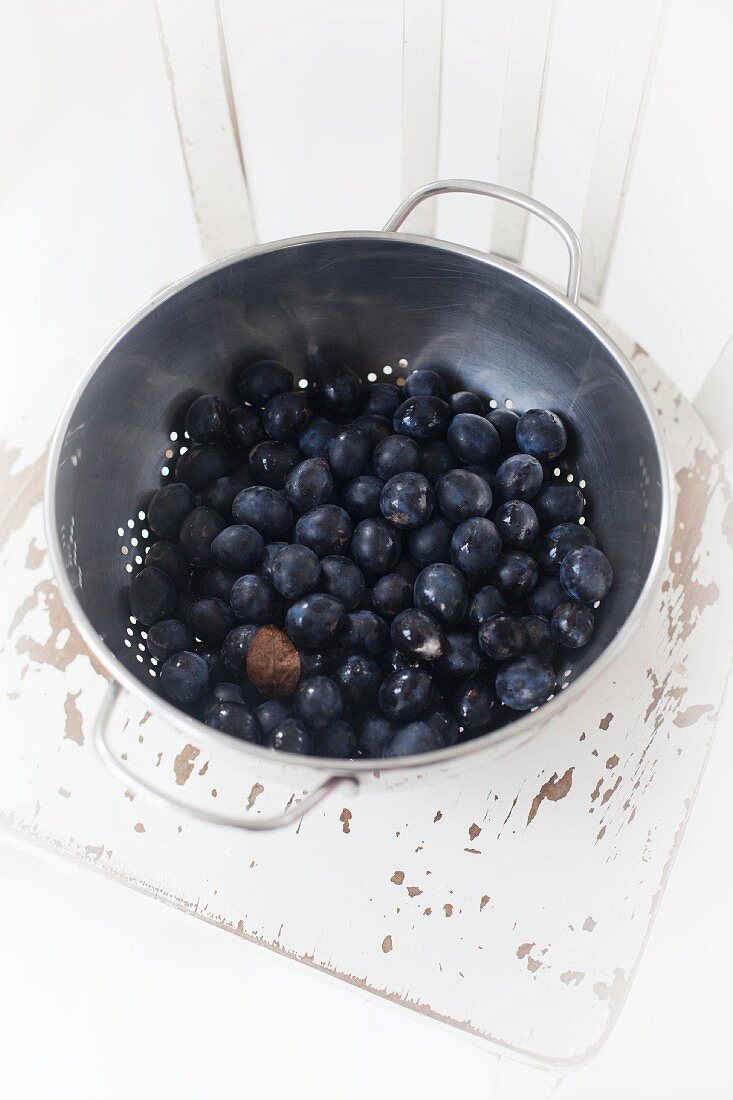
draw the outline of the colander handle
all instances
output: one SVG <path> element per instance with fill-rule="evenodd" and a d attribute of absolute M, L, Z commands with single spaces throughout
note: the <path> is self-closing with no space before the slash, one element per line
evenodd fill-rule
<path fill-rule="evenodd" d="M 333 791 L 342 786 L 358 787 L 358 782 L 352 776 L 330 776 L 315 789 L 280 814 L 268 817 L 249 815 L 232 815 L 214 812 L 190 805 L 182 799 L 164 792 L 134 773 L 114 753 L 107 740 L 107 731 L 119 698 L 123 693 L 119 684 L 112 680 L 94 723 L 93 733 L 94 745 L 104 765 L 118 778 L 143 790 L 150 799 L 169 808 L 173 806 L 190 817 L 211 823 L 251 831 L 266 831 L 278 829 L 295 823 L 324 800 Z"/>
<path fill-rule="evenodd" d="M 396 232 L 412 211 L 424 200 L 441 194 L 456 193 L 476 194 L 499 199 L 524 209 L 540 218 L 560 235 L 568 250 L 570 265 L 566 291 L 567 297 L 574 303 L 578 302 L 582 260 L 580 241 L 571 226 L 549 207 L 519 192 L 497 185 L 474 180 L 449 179 L 430 183 L 413 191 L 397 209 L 384 226 L 384 232 Z"/>

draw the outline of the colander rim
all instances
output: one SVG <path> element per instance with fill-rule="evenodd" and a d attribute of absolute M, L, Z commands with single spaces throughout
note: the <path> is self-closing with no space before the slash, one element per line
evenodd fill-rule
<path fill-rule="evenodd" d="M 214 730 L 174 706 L 136 677 L 109 649 L 91 623 L 70 582 L 64 563 L 57 533 L 55 495 L 61 449 L 71 417 L 90 380 L 116 345 L 158 306 L 205 277 L 234 264 L 266 253 L 328 241 L 368 240 L 394 244 L 410 244 L 462 256 L 511 275 L 565 309 L 596 338 L 617 363 L 645 412 L 660 463 L 661 505 L 657 544 L 645 583 L 622 627 L 589 667 L 544 705 L 522 715 L 498 730 L 452 746 L 404 757 L 352 760 L 283 753 L 277 754 L 277 764 L 295 769 L 310 769 L 336 776 L 364 776 L 375 771 L 397 773 L 437 767 L 514 740 L 536 736 L 547 721 L 557 716 L 601 678 L 626 648 L 654 594 L 671 541 L 673 473 L 670 454 L 663 437 L 656 410 L 631 363 L 617 345 L 587 313 L 563 293 L 514 264 L 467 246 L 410 233 L 354 230 L 301 235 L 243 248 L 195 269 L 156 294 L 126 319 L 105 341 L 75 385 L 64 406 L 51 442 L 44 486 L 44 521 L 50 560 L 61 597 L 88 648 L 115 681 L 176 729 L 213 750 L 224 745 L 251 759 L 273 763 L 273 750 Z"/>

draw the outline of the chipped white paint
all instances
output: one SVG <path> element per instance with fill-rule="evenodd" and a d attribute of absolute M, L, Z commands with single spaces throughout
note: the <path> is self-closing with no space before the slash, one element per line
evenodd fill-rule
<path fill-rule="evenodd" d="M 2 695 L 3 755 L 0 776 L 0 815 L 4 826 L 233 932 L 428 1016 L 464 1029 L 493 1046 L 554 1067 L 584 1059 L 604 1040 L 621 1007 L 667 878 L 705 762 L 727 674 L 733 629 L 733 601 L 720 582 L 733 565 L 730 494 L 713 444 L 695 413 L 660 371 L 630 340 L 622 341 L 658 406 L 677 474 L 678 523 L 663 592 L 607 684 L 569 706 L 539 737 L 459 783 L 327 801 L 293 831 L 253 836 L 230 834 L 149 804 L 133 787 L 119 785 L 102 769 L 88 734 L 105 687 L 61 607 L 47 568 L 40 502 L 41 464 L 24 442 L 36 437 L 21 422 L 11 467 L 11 514 L 0 517 L 0 559 L 6 579 L 0 626 L 5 677 Z M 203 803 L 266 815 L 300 794 L 236 772 L 131 704 L 116 742 L 132 767 L 153 780 Z M 348 906 L 348 924 L 332 917 Z"/>

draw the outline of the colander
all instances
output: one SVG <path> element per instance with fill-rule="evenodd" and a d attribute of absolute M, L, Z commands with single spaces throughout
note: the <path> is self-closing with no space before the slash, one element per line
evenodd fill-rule
<path fill-rule="evenodd" d="M 391 787 L 455 776 L 541 732 L 546 719 L 603 677 L 638 627 L 662 567 L 670 525 L 668 460 L 653 413 L 634 371 L 617 347 L 577 305 L 581 261 L 579 241 L 569 226 L 546 206 L 513 191 L 477 181 L 448 180 L 423 187 L 406 199 L 381 232 L 341 232 L 299 237 L 252 248 L 203 268 L 152 300 L 117 333 L 88 368 L 63 414 L 52 447 L 46 484 L 46 513 L 50 551 L 61 594 L 87 645 L 111 675 L 111 686 L 97 723 L 97 741 L 108 763 L 129 782 L 124 763 L 107 746 L 108 727 L 123 688 L 193 743 L 245 765 L 249 775 L 276 777 L 309 793 L 283 815 L 264 819 L 183 808 L 209 820 L 251 828 L 273 828 L 299 817 L 338 784 Z M 406 372 L 424 365 L 439 368 L 454 386 L 479 392 L 493 407 L 552 407 L 570 424 L 571 445 L 551 475 L 588 488 L 590 504 L 586 517 L 614 567 L 615 585 L 598 618 L 596 635 L 586 648 L 573 653 L 556 698 L 492 733 L 441 750 L 404 759 L 342 761 L 277 753 L 218 733 L 173 707 L 155 691 L 158 669 L 145 653 L 144 632 L 130 616 L 126 589 L 151 540 L 144 509 L 153 491 L 171 477 L 177 455 L 187 446 L 182 419 L 191 400 L 203 391 L 231 395 L 242 364 L 263 355 L 287 364 L 302 389 L 334 362 L 347 364 L 369 378 L 401 382 Z M 519 205 L 544 220 L 562 236 L 571 258 L 565 295 L 508 263 L 462 246 L 395 232 L 422 199 L 448 192 L 476 193 Z M 175 801 L 136 776 L 136 783 L 168 801 Z"/>

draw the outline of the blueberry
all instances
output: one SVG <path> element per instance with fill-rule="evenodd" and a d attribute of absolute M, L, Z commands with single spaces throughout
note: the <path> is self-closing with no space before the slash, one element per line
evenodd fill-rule
<path fill-rule="evenodd" d="M 388 718 L 400 722 L 406 722 L 423 714 L 431 704 L 434 688 L 431 676 L 424 670 L 406 669 L 389 674 L 383 681 L 378 692 L 378 700 L 380 708 Z"/>
<path fill-rule="evenodd" d="M 505 661 L 517 656 L 527 647 L 527 632 L 520 620 L 506 613 L 501 612 L 486 619 L 478 629 L 478 642 L 481 649 L 490 657 L 495 660 Z"/>
<path fill-rule="evenodd" d="M 351 423 L 352 427 L 361 431 L 366 437 L 369 443 L 370 449 L 375 447 L 380 442 L 392 435 L 392 429 L 391 420 L 384 417 L 368 414 L 357 417 Z"/>
<path fill-rule="evenodd" d="M 408 544 L 409 553 L 412 561 L 417 568 L 421 569 L 432 563 L 443 562 L 449 563 L 451 559 L 451 539 L 456 526 L 442 516 L 434 516 L 421 528 L 410 533 Z"/>
<path fill-rule="evenodd" d="M 295 541 L 311 548 L 321 558 L 327 555 L 340 555 L 348 548 L 352 533 L 351 521 L 346 511 L 337 505 L 328 504 L 313 509 L 298 520 L 295 529 Z"/>
<path fill-rule="evenodd" d="M 385 758 L 394 758 L 414 755 L 420 753 L 435 751 L 444 747 L 443 738 L 441 732 L 425 720 L 411 722 L 399 728 L 385 748 L 383 754 Z"/>
<path fill-rule="evenodd" d="M 482 664 L 482 655 L 473 635 L 466 631 L 446 632 L 444 643 L 444 651 L 442 656 L 435 664 L 435 669 L 438 674 L 450 679 L 461 680 L 471 679 L 480 671 Z"/>
<path fill-rule="evenodd" d="M 371 466 L 375 475 L 384 481 L 397 474 L 420 469 L 420 450 L 416 442 L 407 435 L 394 435 L 387 438 L 375 446 L 371 461 Z"/>
<path fill-rule="evenodd" d="M 187 623 L 194 635 L 207 643 L 214 645 L 220 645 L 224 638 L 236 626 L 236 618 L 229 604 L 215 597 L 204 597 L 194 602 L 189 609 Z"/>
<path fill-rule="evenodd" d="M 516 436 L 517 444 L 523 452 L 534 457 L 543 462 L 555 459 L 564 451 L 567 444 L 567 434 L 564 424 L 557 414 L 548 409 L 532 409 L 524 413 L 520 418 L 516 428 Z"/>
<path fill-rule="evenodd" d="M 400 534 L 394 527 L 382 518 L 367 518 L 358 524 L 352 537 L 351 550 L 354 560 L 363 569 L 380 575 L 391 571 L 400 557 L 402 546 Z"/>
<path fill-rule="evenodd" d="M 223 400 L 218 396 L 211 394 L 206 394 L 195 399 L 189 407 L 185 421 L 185 430 L 193 441 L 201 444 L 216 442 L 224 431 L 227 420 L 227 409 Z"/>
<path fill-rule="evenodd" d="M 531 547 L 539 536 L 539 522 L 536 512 L 530 504 L 522 500 L 510 500 L 499 507 L 494 516 L 494 522 L 502 540 L 504 547 L 508 549 L 525 550 Z"/>
<path fill-rule="evenodd" d="M 146 644 L 149 655 L 162 663 L 175 654 L 185 650 L 191 650 L 193 643 L 193 637 L 187 626 L 182 622 L 175 619 L 164 619 L 150 626 L 147 632 Z"/>
<path fill-rule="evenodd" d="M 366 518 L 380 515 L 379 499 L 384 483 L 380 478 L 369 474 L 364 474 L 347 481 L 341 488 L 341 503 L 352 519 L 357 522 Z"/>
<path fill-rule="evenodd" d="M 206 660 L 198 654 L 188 651 L 183 651 L 168 658 L 161 668 L 159 681 L 162 692 L 171 700 L 180 704 L 192 704 L 203 696 L 207 689 L 209 680 L 209 670 Z"/>
<path fill-rule="evenodd" d="M 247 705 L 244 691 L 238 684 L 222 682 L 215 685 L 212 689 L 212 693 L 213 699 L 225 702 L 233 702 Z"/>
<path fill-rule="evenodd" d="M 375 712 L 368 712 L 361 721 L 358 736 L 358 750 L 361 755 L 368 758 L 380 758 L 388 741 L 393 737 L 396 730 L 395 724 L 383 715 Z"/>
<path fill-rule="evenodd" d="M 455 711 L 459 722 L 469 733 L 486 732 L 494 728 L 497 723 L 499 712 L 499 706 L 491 688 L 487 683 L 472 682 L 461 687 L 456 696 L 455 703 Z"/>
<path fill-rule="evenodd" d="M 272 567 L 277 556 L 281 550 L 290 544 L 283 541 L 276 541 L 267 544 L 264 548 L 260 563 L 259 572 L 260 576 L 270 583 L 272 583 Z"/>
<path fill-rule="evenodd" d="M 344 759 L 354 759 L 357 754 L 357 738 L 352 726 L 342 720 L 336 720 L 325 729 L 317 733 L 315 749 L 317 755 L 324 757 Z"/>
<path fill-rule="evenodd" d="M 397 671 L 407 668 L 417 668 L 421 667 L 421 662 L 415 657 L 402 652 L 394 646 L 390 646 L 386 650 L 382 657 L 382 664 L 386 673 Z"/>
<path fill-rule="evenodd" d="M 246 706 L 236 702 L 217 700 L 206 710 L 205 717 L 206 724 L 219 731 L 248 742 L 258 742 L 260 729 L 256 718 Z"/>
<path fill-rule="evenodd" d="M 311 415 L 309 400 L 305 393 L 299 390 L 295 390 L 285 393 L 280 393 L 270 398 L 265 407 L 262 420 L 264 429 L 270 439 L 287 442 L 296 440 L 303 431 L 309 420 Z"/>
<path fill-rule="evenodd" d="M 239 449 L 249 452 L 254 446 L 265 438 L 260 416 L 251 407 L 237 406 L 230 411 L 227 420 L 225 434 L 230 444 Z"/>
<path fill-rule="evenodd" d="M 414 590 L 414 601 L 417 608 L 432 615 L 443 626 L 455 625 L 461 621 L 467 610 L 469 593 L 465 578 L 454 566 L 443 563 L 437 563 L 428 566 L 422 570 L 415 581 Z"/>
<path fill-rule="evenodd" d="M 233 585 L 230 594 L 230 605 L 236 616 L 240 621 L 251 624 L 272 624 L 281 612 L 281 601 L 278 595 L 267 581 L 257 575 L 247 574 L 238 578 Z"/>
<path fill-rule="evenodd" d="M 359 606 L 364 595 L 365 589 L 365 581 L 362 572 L 354 562 L 347 558 L 335 555 L 330 555 L 321 559 L 321 587 L 327 594 L 339 599 L 347 611 L 353 610 Z"/>
<path fill-rule="evenodd" d="M 557 576 L 541 576 L 537 585 L 527 596 L 527 607 L 533 615 L 540 616 L 549 619 L 557 606 L 561 603 L 566 601 L 567 596 Z"/>
<path fill-rule="evenodd" d="M 300 663 L 300 677 L 306 679 L 310 677 L 324 674 L 327 670 L 326 653 L 311 650 L 299 649 L 297 650 Z"/>
<path fill-rule="evenodd" d="M 269 735 L 269 744 L 271 748 L 280 751 L 308 755 L 313 753 L 313 738 L 301 721 L 293 718 L 287 718 L 272 729 Z"/>
<path fill-rule="evenodd" d="M 401 576 L 413 585 L 419 571 L 408 557 L 402 556 L 397 562 L 393 568 L 393 572 Z"/>
<path fill-rule="evenodd" d="M 470 579 L 479 579 L 488 575 L 497 563 L 501 550 L 501 540 L 495 526 L 490 520 L 478 517 L 466 520 L 455 529 L 451 539 L 451 562 Z"/>
<path fill-rule="evenodd" d="M 500 668 L 496 678 L 496 689 L 498 697 L 505 706 L 518 711 L 526 711 L 546 702 L 555 687 L 555 674 L 551 666 L 536 655 L 532 654 L 519 657 Z"/>
<path fill-rule="evenodd" d="M 414 472 L 404 472 L 393 476 L 385 483 L 380 496 L 380 510 L 385 519 L 400 529 L 413 530 L 424 525 L 433 510 L 435 498 L 431 484 L 424 475 Z"/>
<path fill-rule="evenodd" d="M 237 494 L 232 506 L 232 514 L 236 523 L 249 525 L 257 529 L 266 541 L 270 541 L 288 532 L 293 522 L 293 514 L 283 492 L 267 486 L 254 485 Z"/>
<path fill-rule="evenodd" d="M 321 571 L 319 559 L 313 550 L 303 545 L 288 545 L 283 548 L 274 559 L 271 570 L 271 580 L 274 588 L 289 600 L 297 599 L 316 589 Z"/>
<path fill-rule="evenodd" d="M 311 419 L 297 441 L 298 447 L 302 454 L 308 458 L 322 458 L 326 455 L 328 443 L 339 431 L 338 427 L 330 420 L 320 417 L 316 417 Z"/>
<path fill-rule="evenodd" d="M 310 649 L 315 649 L 332 644 L 341 629 L 344 617 L 344 608 L 342 603 L 333 597 L 322 593 L 313 593 L 293 604 L 288 610 L 285 617 L 285 629 L 295 645 Z"/>
<path fill-rule="evenodd" d="M 498 456 L 500 449 L 500 437 L 492 424 L 481 415 L 473 413 L 459 413 L 451 420 L 447 433 L 447 441 L 456 456 L 465 463 L 488 465 Z"/>
<path fill-rule="evenodd" d="M 503 452 L 513 452 L 517 451 L 516 436 L 516 427 L 519 421 L 519 415 L 510 409 L 504 408 L 497 408 L 487 413 L 487 419 L 493 426 L 499 435 Z"/>
<path fill-rule="evenodd" d="M 428 369 L 419 369 L 411 372 L 405 380 L 404 390 L 408 397 L 414 397 L 424 395 L 438 397 L 444 397 L 447 393 L 447 386 L 441 375 L 435 371 Z"/>
<path fill-rule="evenodd" d="M 576 522 L 582 516 L 585 506 L 585 499 L 578 486 L 565 482 L 551 482 L 544 485 L 539 492 L 533 499 L 533 506 L 542 524 L 546 527 L 551 527 L 561 523 L 570 522 Z"/>
<path fill-rule="evenodd" d="M 224 476 L 230 472 L 232 463 L 224 450 L 217 445 L 197 445 L 180 455 L 175 464 L 175 480 L 186 485 L 195 493 L 202 493 L 210 483 Z"/>
<path fill-rule="evenodd" d="M 538 549 L 538 560 L 541 568 L 545 573 L 559 574 L 561 565 L 564 558 L 570 551 L 583 546 L 596 546 L 595 534 L 586 526 L 573 523 L 562 523 L 552 528 L 540 541 Z"/>
<path fill-rule="evenodd" d="M 373 611 L 361 610 L 347 613 L 339 643 L 344 652 L 348 654 L 359 652 L 372 657 L 377 657 L 383 652 L 388 640 L 388 632 L 386 624 L 380 616 Z"/>
<path fill-rule="evenodd" d="M 181 483 L 171 483 L 158 490 L 152 497 L 147 507 L 147 520 L 151 529 L 159 538 L 172 539 L 178 536 L 183 522 L 195 507 L 195 499 L 193 491 L 186 485 Z"/>
<path fill-rule="evenodd" d="M 360 654 L 354 654 L 345 658 L 334 668 L 333 676 L 340 690 L 345 705 L 350 708 L 358 708 L 374 702 L 382 677 L 379 667 L 375 661 Z"/>
<path fill-rule="evenodd" d="M 570 598 L 578 603 L 591 604 L 601 600 L 606 596 L 613 583 L 613 572 L 609 561 L 603 552 L 592 546 L 581 546 L 569 551 L 562 560 L 559 576 L 562 586 Z"/>
<path fill-rule="evenodd" d="M 461 469 L 455 469 L 439 477 L 436 483 L 436 496 L 439 509 L 446 518 L 456 523 L 477 517 L 486 517 L 491 509 L 492 501 L 492 492 L 486 482 L 477 474 Z"/>
<path fill-rule="evenodd" d="M 176 588 L 170 577 L 161 570 L 152 566 L 146 566 L 131 581 L 129 589 L 129 600 L 130 612 L 142 625 L 147 626 L 163 619 L 171 618 L 175 610 L 177 602 Z"/>
<path fill-rule="evenodd" d="M 283 722 L 292 717 L 292 709 L 289 703 L 281 700 L 267 700 L 256 708 L 255 714 L 263 734 L 268 737 L 275 728 Z"/>
<path fill-rule="evenodd" d="M 361 380 L 355 372 L 347 368 L 329 369 L 314 380 L 314 399 L 319 408 L 327 414 L 339 417 L 348 417 L 353 416 L 357 413 L 362 397 Z"/>
<path fill-rule="evenodd" d="M 534 654 L 551 663 L 555 653 L 555 646 L 549 620 L 543 617 L 533 615 L 522 617 L 520 621 L 524 627 L 527 635 L 526 651 Z"/>
<path fill-rule="evenodd" d="M 396 433 L 406 435 L 421 442 L 430 442 L 444 437 L 451 417 L 449 404 L 437 397 L 431 396 L 414 396 L 403 402 L 397 409 L 393 417 L 393 425 Z"/>
<path fill-rule="evenodd" d="M 213 540 L 226 526 L 225 520 L 216 512 L 209 508 L 203 507 L 197 507 L 189 514 L 182 525 L 179 538 L 182 552 L 190 564 L 200 567 L 210 567 L 216 562 L 211 548 Z"/>
<path fill-rule="evenodd" d="M 267 440 L 257 444 L 250 452 L 249 460 L 252 483 L 282 490 L 287 474 L 302 461 L 302 455 L 298 448 L 291 443 L 274 440 Z"/>
<path fill-rule="evenodd" d="M 399 405 L 404 401 L 399 389 L 395 384 L 382 382 L 373 384 L 367 388 L 362 407 L 362 414 L 372 414 L 383 417 L 391 418 Z"/>
<path fill-rule="evenodd" d="M 507 602 L 499 589 L 492 585 L 487 585 L 477 590 L 472 596 L 467 615 L 467 622 L 476 631 L 487 619 L 507 610 Z"/>
<path fill-rule="evenodd" d="M 202 503 L 217 512 L 228 521 L 231 517 L 231 509 L 234 498 L 245 488 L 252 484 L 249 479 L 245 482 L 240 477 L 230 476 L 224 476 L 211 483 L 203 494 Z"/>
<path fill-rule="evenodd" d="M 582 648 L 589 642 L 594 630 L 594 615 L 590 608 L 583 605 L 571 602 L 566 602 L 559 605 L 554 612 L 550 623 L 553 638 L 560 644 L 569 648 Z"/>
<path fill-rule="evenodd" d="M 450 447 L 442 439 L 422 446 L 420 453 L 420 463 L 422 470 L 430 482 L 435 483 L 440 476 L 457 467 L 459 463 Z M 396 438 L 408 438 L 406 437 L 392 437 Z"/>
<path fill-rule="evenodd" d="M 227 527 L 214 538 L 211 544 L 211 550 L 217 563 L 226 569 L 239 571 L 240 573 L 252 571 L 259 564 L 264 548 L 264 544 L 261 534 L 254 528 L 244 523 Z"/>
<path fill-rule="evenodd" d="M 223 678 L 224 671 L 220 656 L 220 651 L 218 645 L 214 645 L 202 641 L 195 643 L 193 652 L 202 658 L 206 663 L 211 681 Z"/>
<path fill-rule="evenodd" d="M 278 394 L 284 393 L 292 390 L 294 383 L 293 374 L 279 363 L 273 360 L 263 359 L 244 368 L 238 379 L 238 391 L 241 400 L 257 407 L 264 407 L 271 398 Z"/>
<path fill-rule="evenodd" d="M 330 440 L 326 454 L 333 476 L 337 480 L 343 480 L 352 478 L 364 472 L 369 462 L 370 452 L 370 445 L 366 434 L 358 428 L 350 426 L 345 428 Z"/>
<path fill-rule="evenodd" d="M 442 739 L 444 747 L 455 745 L 458 740 L 460 732 L 459 726 L 455 719 L 443 708 L 433 710 L 431 714 L 424 720 Z"/>
<path fill-rule="evenodd" d="M 185 588 L 188 584 L 191 572 L 190 567 L 177 543 L 172 541 L 162 540 L 152 544 L 145 555 L 145 566 L 151 566 L 160 570 L 168 576 L 178 588 Z"/>
<path fill-rule="evenodd" d="M 505 459 L 497 469 L 494 484 L 496 495 L 502 500 L 510 500 L 517 499 L 527 501 L 532 499 L 540 489 L 543 479 L 543 468 L 536 458 L 523 454 L 516 454 Z"/>
<path fill-rule="evenodd" d="M 392 617 L 411 606 L 413 595 L 413 584 L 405 577 L 397 573 L 382 575 L 372 588 L 372 597 L 375 611 L 384 616 Z"/>
<path fill-rule="evenodd" d="M 483 415 L 484 411 L 484 403 L 481 397 L 470 391 L 457 391 L 450 396 L 450 400 L 451 410 L 454 416 L 464 413 Z"/>
<path fill-rule="evenodd" d="M 525 598 L 537 584 L 539 575 L 537 561 L 524 551 L 506 551 L 501 554 L 498 560 L 493 577 L 496 587 L 511 601 L 517 601 Z"/>
<path fill-rule="evenodd" d="M 431 616 L 422 611 L 412 608 L 399 613 L 393 620 L 391 626 L 391 638 L 393 645 L 401 651 L 420 660 L 434 661 L 443 655 L 445 642 L 444 634 L 438 622 Z"/>
<path fill-rule="evenodd" d="M 239 678 L 244 679 L 246 675 L 246 663 L 251 643 L 260 626 L 255 624 L 240 624 L 229 631 L 223 641 L 221 648 L 221 655 L 222 663 L 227 671 Z"/>
<path fill-rule="evenodd" d="M 338 686 L 330 677 L 319 675 L 301 681 L 293 696 L 293 708 L 297 717 L 312 730 L 322 730 L 340 717 L 343 711 L 343 704 Z"/>

